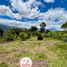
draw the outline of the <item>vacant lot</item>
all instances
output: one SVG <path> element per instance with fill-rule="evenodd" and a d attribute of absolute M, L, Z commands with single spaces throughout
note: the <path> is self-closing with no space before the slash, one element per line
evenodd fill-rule
<path fill-rule="evenodd" d="M 24 41 L 15 41 L 7 43 L 4 43 L 0 44 L 0 63 L 3 62 L 5 62 L 8 66 L 9 67 L 20 67 L 19 64 L 21 58 L 25 57 L 29 57 L 33 60 L 47 60 L 48 62 L 48 67 L 67 67 L 67 43 L 66 42 L 62 42 L 62 41 L 50 38 L 44 38 L 44 40 L 40 41 L 39 41 L 35 38 L 31 38 L 30 40 Z M 1 65 L 0 67 L 2 67 Z M 43 67 L 42 65 L 41 67 Z"/>

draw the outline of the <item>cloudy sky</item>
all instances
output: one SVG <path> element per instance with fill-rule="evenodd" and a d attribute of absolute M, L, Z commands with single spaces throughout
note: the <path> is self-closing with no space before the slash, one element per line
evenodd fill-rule
<path fill-rule="evenodd" d="M 39 27 L 39 24 L 44 21 L 47 25 L 46 28 L 47 29 L 61 30 L 60 29 L 61 24 L 62 24 L 67 21 L 67 0 L 0 0 L 0 24 L 12 26 L 22 27 L 23 28 L 30 28 L 30 26 L 34 25 L 38 27 Z"/>

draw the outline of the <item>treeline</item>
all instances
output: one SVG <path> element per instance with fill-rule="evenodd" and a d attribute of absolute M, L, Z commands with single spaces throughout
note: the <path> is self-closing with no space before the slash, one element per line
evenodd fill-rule
<path fill-rule="evenodd" d="M 31 28 L 30 29 L 20 28 L 9 28 L 8 30 L 4 31 L 1 29 L 0 30 L 0 42 L 6 42 L 10 41 L 19 40 L 25 41 L 31 38 L 32 37 L 37 37 L 37 40 L 43 40 L 43 38 L 48 37 L 62 40 L 63 41 L 67 42 L 67 31 L 57 32 L 53 32 L 49 30 L 45 30 L 46 25 L 43 21 L 40 25 L 40 30 L 37 30 L 39 29 L 35 26 L 31 26 Z M 63 24 L 63 26 L 64 26 L 64 25 Z M 66 25 L 65 24 L 65 26 L 66 26 Z"/>
<path fill-rule="evenodd" d="M 0 29 L 0 42 L 7 42 L 5 41 L 9 42 L 8 41 L 20 40 L 25 41 L 31 38 L 32 37 L 37 37 L 37 40 L 44 40 L 42 39 L 48 37 L 52 38 L 59 39 L 63 41 L 67 41 L 67 31 L 63 32 L 65 31 L 59 32 L 53 32 L 48 30 L 42 31 L 44 30 L 40 31 L 42 30 L 38 31 L 34 28 L 31 27 L 30 29 L 21 29 L 17 28 L 15 29 L 11 28 L 5 31 L 4 31 Z"/>
<path fill-rule="evenodd" d="M 11 28 L 5 31 L 4 32 L 1 28 L 0 31 L 0 42 L 9 41 L 20 40 L 24 41 L 28 39 L 30 39 L 30 37 L 39 37 L 36 39 L 40 40 L 44 40 L 43 39 L 42 33 L 44 33 L 43 30 L 38 31 L 38 29 L 37 28 L 32 26 L 30 29 L 25 29 L 15 28 Z"/>
<path fill-rule="evenodd" d="M 12 41 L 18 39 L 24 41 L 22 40 L 27 40 L 28 39 L 32 36 L 38 36 L 38 39 L 41 40 L 43 39 L 42 35 L 38 32 L 38 28 L 35 26 L 31 26 L 31 28 L 30 29 L 20 28 L 9 28 L 8 30 L 4 31 L 1 29 L 0 30 L 0 42 L 7 41 Z M 40 32 L 44 32 L 45 30 L 45 28 L 44 28 L 46 25 L 43 21 L 40 25 L 41 29 L 40 27 Z"/>
<path fill-rule="evenodd" d="M 48 34 L 44 34 L 44 37 L 48 37 L 61 40 L 67 42 L 67 31 L 57 31 L 55 32 L 49 32 Z"/>

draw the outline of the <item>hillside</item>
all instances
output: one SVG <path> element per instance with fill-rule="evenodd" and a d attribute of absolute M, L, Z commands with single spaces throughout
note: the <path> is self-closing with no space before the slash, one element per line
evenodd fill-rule
<path fill-rule="evenodd" d="M 39 41 L 35 38 L 33 37 L 28 40 L 26 41 L 19 41 L 21 40 L 10 42 L 0 43 L 0 63 L 3 62 L 5 62 L 8 66 L 9 67 L 20 67 L 19 64 L 21 58 L 24 57 L 29 57 L 33 60 L 47 60 L 48 61 L 47 65 L 48 63 L 48 67 L 67 67 L 67 43 L 62 41 L 50 38 L 44 38 L 44 40 L 40 41 Z M 2 67 L 1 63 L 0 66 L 1 67 Z M 2 66 L 5 67 L 7 66 Z M 44 66 L 39 66 L 42 67 Z"/>

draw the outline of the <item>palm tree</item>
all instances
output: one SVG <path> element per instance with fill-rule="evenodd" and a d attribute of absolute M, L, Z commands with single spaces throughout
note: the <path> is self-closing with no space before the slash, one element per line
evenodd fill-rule
<path fill-rule="evenodd" d="M 45 21 L 44 23 L 43 21 L 40 25 L 41 28 L 40 29 L 41 32 L 44 32 L 46 25 Z"/>

